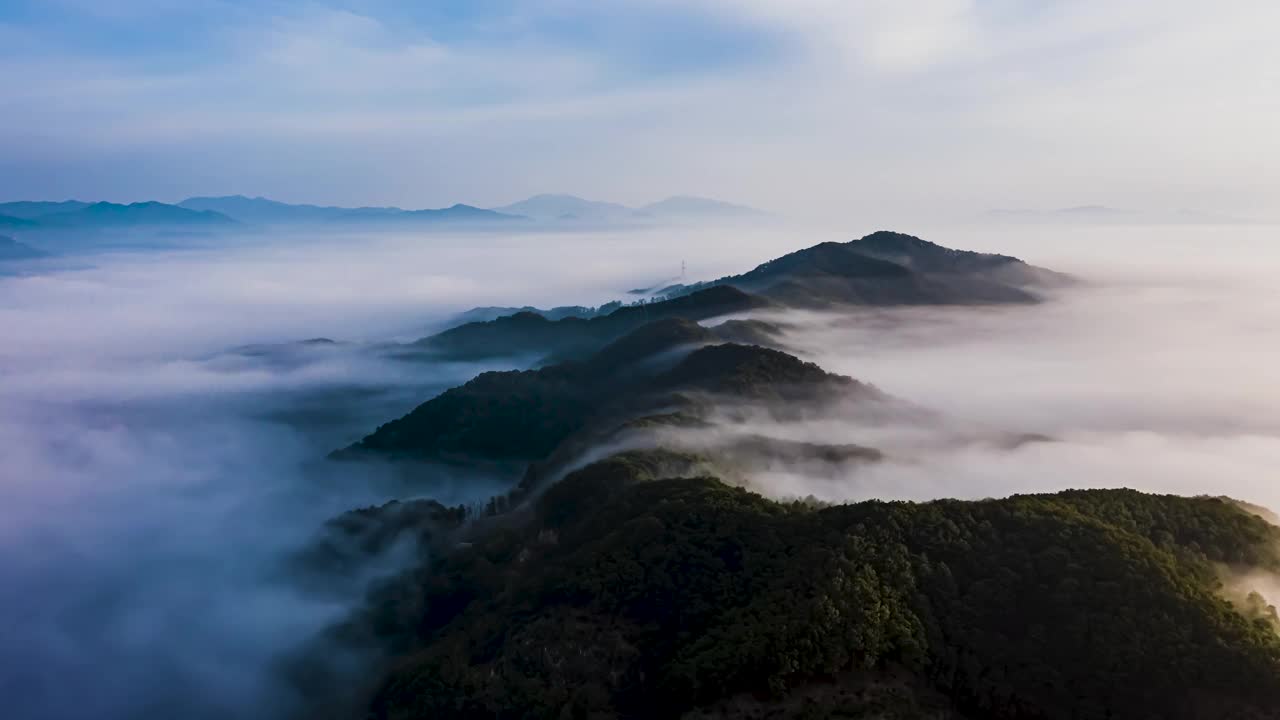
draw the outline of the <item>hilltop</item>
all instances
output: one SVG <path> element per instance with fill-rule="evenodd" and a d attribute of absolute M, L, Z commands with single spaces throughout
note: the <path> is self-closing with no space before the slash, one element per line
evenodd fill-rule
<path fill-rule="evenodd" d="M 881 231 L 844 243 L 826 242 L 768 261 L 745 273 L 691 285 L 672 285 L 653 292 L 657 297 L 675 297 L 711 286 L 729 285 L 796 307 L 827 307 L 835 305 L 899 305 L 1029 303 L 1038 301 L 1038 293 L 1071 282 L 1067 276 L 1032 266 L 1014 257 L 951 249 L 904 233 Z"/>

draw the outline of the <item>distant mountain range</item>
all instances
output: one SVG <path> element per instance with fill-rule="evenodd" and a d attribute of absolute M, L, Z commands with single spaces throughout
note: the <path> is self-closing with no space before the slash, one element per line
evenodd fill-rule
<path fill-rule="evenodd" d="M 215 212 L 245 223 L 270 224 L 353 222 L 374 222 L 507 221 L 521 219 L 518 215 L 461 204 L 439 209 L 407 210 L 395 207 L 362 207 L 352 208 L 283 203 L 265 198 L 235 195 L 218 197 L 193 197 L 178 203 L 178 207 L 194 211 Z"/>
<path fill-rule="evenodd" d="M 633 213 L 634 209 L 615 203 L 594 201 L 567 194 L 540 194 L 518 202 L 495 208 L 499 212 L 519 215 L 538 220 L 612 220 L 627 217 Z"/>
<path fill-rule="evenodd" d="M 768 214 L 756 209 L 712 199 L 690 196 L 675 196 L 637 208 L 636 212 L 639 216 L 665 219 L 730 218 L 760 217 Z"/>
<path fill-rule="evenodd" d="M 70 200 L 61 202 L 43 201 L 26 201 L 12 202 L 0 204 L 0 213 L 8 217 L 31 221 L 44 216 L 80 211 L 88 207 L 91 203 Z"/>
<path fill-rule="evenodd" d="M 153 201 L 124 204 L 105 202 L 86 203 L 78 201 L 50 202 L 25 202 L 0 203 L 0 227 L 34 229 L 86 228 L 144 226 L 205 226 L 234 225 L 236 221 L 224 214 L 208 210 L 200 211 Z"/>
<path fill-rule="evenodd" d="M 561 194 L 542 194 L 498 208 L 482 208 L 462 203 L 443 208 L 408 210 L 397 207 L 344 207 L 286 203 L 262 197 L 230 196 L 189 198 L 173 205 L 153 201 L 123 204 L 105 202 L 59 201 L 24 201 L 0 203 L 0 229 L 19 231 L 156 226 L 188 226 L 273 225 L 315 223 L 389 224 L 450 223 L 564 222 L 580 221 L 609 223 L 713 220 L 764 216 L 761 211 L 716 200 L 687 196 L 673 197 L 636 208 Z"/>

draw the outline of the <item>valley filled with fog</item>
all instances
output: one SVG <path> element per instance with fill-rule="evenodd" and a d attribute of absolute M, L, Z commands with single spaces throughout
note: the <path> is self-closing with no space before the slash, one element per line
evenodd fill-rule
<path fill-rule="evenodd" d="M 376 463 L 326 463 L 324 458 L 434 395 L 487 370 L 527 366 L 538 358 L 447 360 L 397 351 L 474 306 L 594 306 L 641 297 L 627 291 L 738 273 L 793 250 L 866 233 L 781 227 L 645 228 L 613 231 L 265 233 L 189 249 L 118 250 L 0 277 L 0 446 L 5 452 L 0 504 L 0 665 L 13 668 L 0 692 L 23 718 L 168 716 L 190 718 L 276 716 L 296 700 L 277 677 L 283 657 L 351 610 L 369 579 L 321 587 L 294 578 L 287 560 L 336 514 L 394 499 L 429 497 L 448 505 L 479 504 L 510 487 L 510 478 L 463 469 L 444 470 L 407 488 Z M 885 452 L 884 462 L 835 467 L 777 461 L 747 470 L 744 485 L 770 497 L 821 500 L 978 498 L 1070 488 L 1125 487 L 1187 495 L 1224 495 L 1280 509 L 1273 473 L 1280 464 L 1280 303 L 1273 287 L 1280 256 L 1268 226 L 1001 226 L 897 229 L 954 248 L 1009 254 L 1079 279 L 1036 305 L 875 308 L 845 312 L 761 311 L 784 331 L 781 343 L 799 356 L 930 412 L 927 423 L 851 414 L 785 421 L 739 414 L 701 432 L 873 446 Z"/>

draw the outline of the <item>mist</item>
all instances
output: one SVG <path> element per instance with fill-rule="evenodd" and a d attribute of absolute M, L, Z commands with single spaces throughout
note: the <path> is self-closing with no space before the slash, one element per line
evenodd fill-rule
<path fill-rule="evenodd" d="M 396 361 L 369 343 L 421 336 L 472 303 L 553 301 L 569 294 L 568 275 L 547 272 L 551 256 L 534 250 L 542 238 L 483 237 L 406 237 L 388 234 L 369 238 L 332 236 L 229 239 L 226 248 L 108 253 L 85 258 L 71 269 L 0 279 L 0 445 L 4 450 L 0 503 L 0 682 L 8 713 L 22 718 L 279 717 L 295 702 L 273 670 L 280 657 L 347 613 L 361 595 L 361 586 L 314 594 L 291 580 L 284 563 L 334 515 L 392 498 L 371 468 L 321 464 L 324 455 L 489 365 Z M 504 488 L 459 472 L 434 477 L 421 490 L 447 504 L 481 500 Z M 578 267 L 591 276 L 609 277 L 609 267 L 600 259 Z M 334 344 L 292 344 L 316 336 L 336 339 Z M 591 293 L 590 278 L 571 287 Z"/>
<path fill-rule="evenodd" d="M 1227 495 L 1271 508 L 1280 507 L 1280 490 L 1273 480 L 1280 454 L 1280 299 L 1273 291 L 1277 257 L 1270 228 L 1115 228 L 1075 231 L 1060 229 L 1019 236 L 1010 231 L 966 230 L 924 236 L 951 246 L 1004 252 L 1075 275 L 1080 283 L 1033 306 L 880 309 L 832 314 L 792 312 L 761 316 L 787 328 L 783 343 L 825 369 L 871 383 L 893 397 L 937 414 L 927 422 L 910 413 L 898 421 L 855 401 L 828 418 L 781 424 L 762 412 L 722 420 L 711 433 L 758 434 L 789 440 L 836 444 L 855 443 L 883 450 L 885 461 L 835 467 L 773 463 L 750 474 L 752 488 L 776 497 L 812 497 L 833 503 L 874 498 L 924 500 L 941 497 L 980 498 L 1075 488 L 1120 487 L 1186 495 Z M 1009 442 L 1021 436 L 1034 436 L 1037 442 Z M 726 441 L 710 436 L 704 446 Z"/>
<path fill-rule="evenodd" d="M 279 717 L 297 701 L 274 670 L 281 658 L 351 610 L 363 586 L 316 594 L 292 580 L 285 560 L 339 512 L 396 498 L 431 497 L 447 504 L 480 502 L 505 486 L 460 470 L 440 471 L 410 489 L 389 489 L 373 467 L 321 463 L 322 456 L 483 370 L 512 366 L 512 362 L 446 363 L 396 358 L 380 344 L 422 337 L 473 305 L 597 305 L 678 277 L 684 261 L 691 281 L 739 272 L 778 255 L 826 240 L 848 240 L 873 229 L 675 229 L 605 232 L 299 234 L 236 238 L 186 250 L 124 251 L 93 255 L 74 267 L 0 279 L 0 613 L 0 687 L 15 718 Z M 1083 282 L 1034 307 L 878 310 L 843 315 L 787 313 L 785 342 L 800 355 L 937 414 L 931 423 L 868 417 L 861 407 L 802 422 L 779 423 L 763 415 L 725 419 L 709 432 L 874 447 L 886 456 L 876 463 L 767 463 L 748 472 L 750 486 L 773 496 L 842 501 L 873 498 L 985 497 L 1077 487 L 1130 487 L 1159 492 L 1225 495 L 1280 508 L 1270 475 L 1280 463 L 1280 301 L 1268 285 L 1278 261 L 1267 229 L 1253 227 L 1008 229 L 900 227 L 947 246 L 1002 252 L 1075 275 Z M 1001 437 L 1041 433 L 1048 441 L 1007 443 Z"/>

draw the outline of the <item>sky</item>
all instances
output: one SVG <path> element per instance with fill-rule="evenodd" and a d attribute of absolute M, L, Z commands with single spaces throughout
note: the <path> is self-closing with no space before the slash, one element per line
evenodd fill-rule
<path fill-rule="evenodd" d="M 1070 0 L 526 0 L 336 2 L 327 0 L 5 0 L 0 15 L 0 199 L 179 200 L 186 196 L 242 193 L 300 202 L 438 207 L 460 202 L 493 207 L 546 191 L 635 204 L 674 194 L 709 195 L 798 217 L 835 221 L 964 216 L 997 208 L 1038 210 L 1094 204 L 1155 213 L 1194 212 L 1237 218 L 1272 218 L 1280 164 L 1280 48 L 1274 41 L 1280 6 L 1263 0 Z"/>

